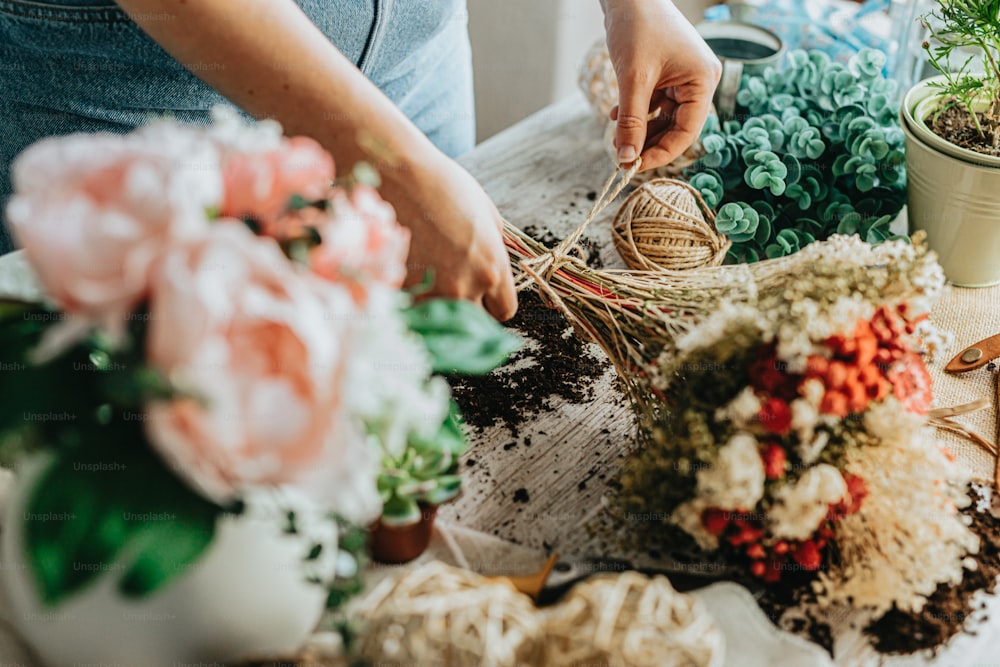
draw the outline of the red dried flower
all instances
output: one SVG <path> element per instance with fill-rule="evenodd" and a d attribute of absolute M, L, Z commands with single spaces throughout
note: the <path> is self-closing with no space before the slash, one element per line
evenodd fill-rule
<path fill-rule="evenodd" d="M 785 475 L 785 469 L 787 458 L 784 448 L 775 443 L 769 443 L 762 455 L 766 477 L 770 479 L 779 479 Z"/>
<path fill-rule="evenodd" d="M 794 396 L 797 383 L 797 377 L 794 382 L 786 372 L 774 353 L 772 348 L 765 348 L 763 355 L 750 366 L 749 373 L 751 386 L 760 392 L 772 395 L 785 397 Z"/>
<path fill-rule="evenodd" d="M 768 559 L 763 578 L 764 582 L 771 584 L 780 581 L 782 569 L 782 563 L 779 559 L 773 558 Z"/>
<path fill-rule="evenodd" d="M 818 546 L 813 540 L 807 540 L 800 543 L 792 552 L 792 557 L 804 570 L 811 571 L 818 570 L 822 564 L 822 556 Z"/>
<path fill-rule="evenodd" d="M 751 544 L 759 542 L 764 537 L 765 533 L 763 529 L 753 526 L 749 522 L 739 519 L 732 521 L 732 524 L 738 527 L 738 531 L 729 538 L 729 542 L 734 546 L 740 546 L 746 544 Z"/>
<path fill-rule="evenodd" d="M 848 405 L 848 397 L 843 393 L 836 390 L 828 390 L 824 395 L 820 407 L 820 411 L 825 414 L 833 415 L 842 418 L 846 417 L 850 412 Z"/>
<path fill-rule="evenodd" d="M 730 513 L 720 509 L 714 508 L 710 508 L 703 511 L 701 519 L 706 531 L 715 536 L 721 536 L 728 525 Z"/>
<path fill-rule="evenodd" d="M 908 411 L 920 414 L 924 414 L 930 406 L 933 400 L 930 375 L 920 355 L 910 351 L 904 355 L 890 367 L 887 375 L 896 397 Z"/>
<path fill-rule="evenodd" d="M 779 398 L 769 398 L 763 403 L 758 415 L 758 420 L 765 429 L 770 432 L 779 435 L 787 435 L 791 428 L 791 424 L 792 416 L 790 407 L 787 403 Z"/>

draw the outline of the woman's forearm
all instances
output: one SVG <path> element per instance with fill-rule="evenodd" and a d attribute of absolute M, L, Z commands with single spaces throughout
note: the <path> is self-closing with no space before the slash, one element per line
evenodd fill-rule
<path fill-rule="evenodd" d="M 280 122 L 288 133 L 311 136 L 331 151 L 339 164 L 348 165 L 368 157 L 359 142 L 361 128 L 404 162 L 421 160 L 436 152 L 429 140 L 318 30 L 292 0 L 116 0 L 126 13 L 173 57 L 238 106 L 257 118 L 272 118 Z"/>

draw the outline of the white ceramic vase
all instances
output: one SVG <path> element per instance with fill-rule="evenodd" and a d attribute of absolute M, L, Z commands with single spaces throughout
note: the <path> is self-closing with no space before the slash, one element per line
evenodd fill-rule
<path fill-rule="evenodd" d="M 283 535 L 274 521 L 230 516 L 219 519 L 215 538 L 204 554 L 167 586 L 140 600 L 125 599 L 115 588 L 124 571 L 113 563 L 83 590 L 53 607 L 44 607 L 26 562 L 24 544 L 24 516 L 31 483 L 44 462 L 26 470 L 6 506 L 0 539 L 0 575 L 13 623 L 49 667 L 97 664 L 136 667 L 175 667 L 186 664 L 224 664 L 258 658 L 292 657 L 314 630 L 324 607 L 325 591 L 304 581 L 301 561 L 307 548 L 298 537 Z"/>
<path fill-rule="evenodd" d="M 908 215 L 912 230 L 926 230 L 930 248 L 935 251 L 949 281 L 962 287 L 983 287 L 1000 283 L 1000 158 L 983 155 L 952 145 L 932 132 L 923 120 L 933 109 L 938 93 L 932 84 L 942 77 L 936 77 L 922 82 L 909 91 L 904 99 L 901 111 L 901 125 L 906 138 L 906 155 L 908 190 Z"/>

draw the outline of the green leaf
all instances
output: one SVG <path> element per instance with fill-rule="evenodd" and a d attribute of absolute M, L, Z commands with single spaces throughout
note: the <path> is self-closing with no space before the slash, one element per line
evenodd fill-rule
<path fill-rule="evenodd" d="M 410 525 L 420 521 L 421 515 L 419 505 L 415 499 L 394 496 L 384 505 L 381 520 L 384 524 L 391 526 L 399 526 Z"/>
<path fill-rule="evenodd" d="M 119 590 L 127 597 L 141 598 L 159 589 L 192 565 L 208 546 L 214 537 L 216 517 L 215 512 L 193 505 L 181 508 L 182 514 L 167 512 L 150 515 L 154 518 L 143 521 L 144 525 L 140 530 L 141 536 L 137 542 L 145 546 L 119 584 Z"/>
<path fill-rule="evenodd" d="M 26 313 L 33 311 L 40 311 L 44 310 L 43 306 L 39 304 L 10 299 L 0 299 L 0 322 L 17 319 L 24 319 Z"/>
<path fill-rule="evenodd" d="M 437 299 L 410 306 L 402 311 L 410 329 L 421 337 L 431 357 L 433 371 L 440 373 L 472 375 L 484 374 L 506 361 L 511 354 L 520 348 L 521 342 L 519 338 L 509 333 L 481 308 L 466 301 Z"/>
<path fill-rule="evenodd" d="M 100 576 L 122 577 L 118 585 L 124 594 L 137 597 L 152 593 L 183 573 L 210 543 L 221 508 L 200 497 L 169 471 L 137 434 L 139 427 L 105 427 L 105 440 L 88 441 L 87 448 L 57 454 L 36 479 L 24 514 L 26 554 L 44 603 L 51 607 L 80 591 Z"/>

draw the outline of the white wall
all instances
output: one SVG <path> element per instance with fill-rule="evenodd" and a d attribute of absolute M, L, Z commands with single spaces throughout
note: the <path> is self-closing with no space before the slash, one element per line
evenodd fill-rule
<path fill-rule="evenodd" d="M 476 82 L 478 137 L 481 141 L 543 107 L 576 91 L 577 73 L 584 54 L 591 44 L 604 35 L 602 14 L 598 0 L 468 0 L 471 36 Z M 712 0 L 676 0 L 676 4 L 695 23 Z"/>

